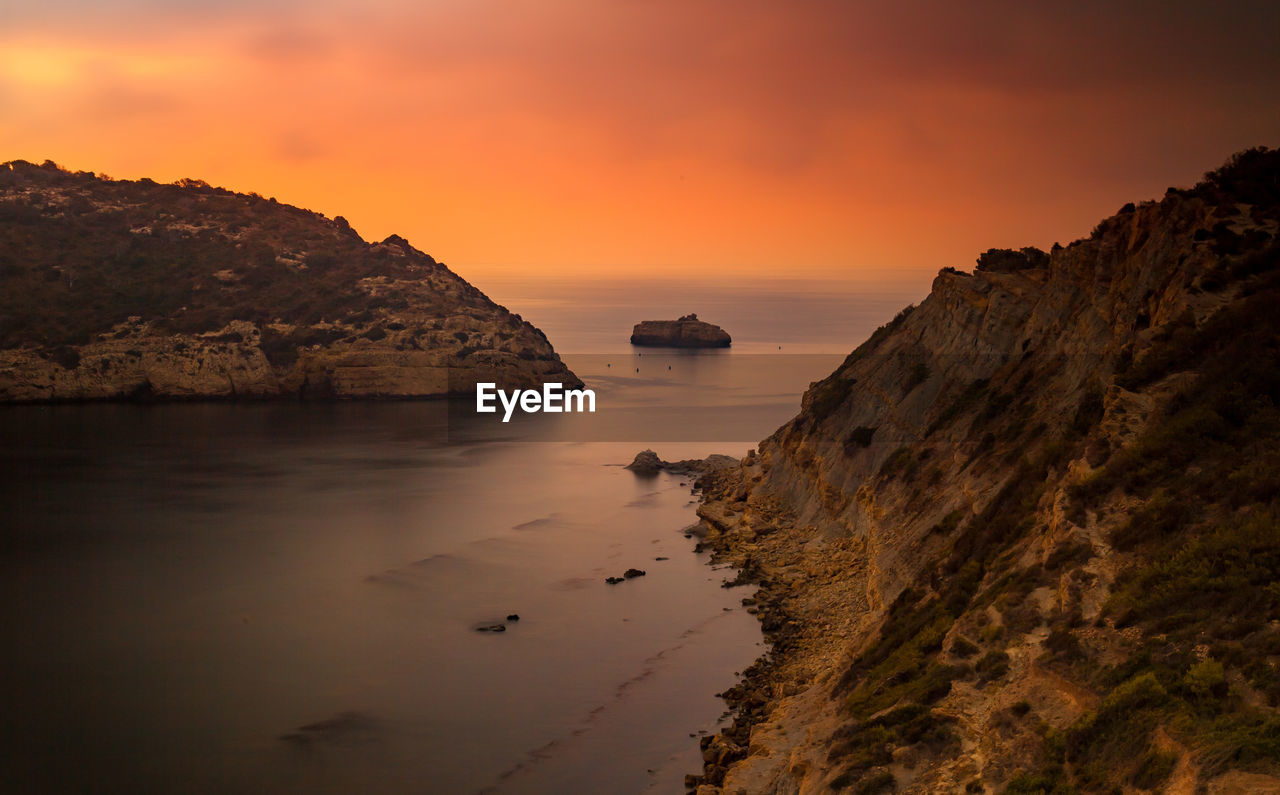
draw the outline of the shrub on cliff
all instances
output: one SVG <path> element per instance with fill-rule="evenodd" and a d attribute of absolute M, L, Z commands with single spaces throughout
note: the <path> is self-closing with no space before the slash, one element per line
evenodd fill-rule
<path fill-rule="evenodd" d="M 976 269 L 980 271 L 995 272 L 1013 272 L 1026 269 L 1045 267 L 1048 263 L 1049 255 L 1040 249 L 1033 247 L 1025 247 L 1019 250 L 991 248 L 978 257 Z"/>
<path fill-rule="evenodd" d="M 1234 153 L 1223 166 L 1205 174 L 1202 182 L 1193 191 L 1211 202 L 1225 204 L 1244 203 L 1255 205 L 1274 214 L 1280 206 L 1280 150 L 1259 146 Z"/>

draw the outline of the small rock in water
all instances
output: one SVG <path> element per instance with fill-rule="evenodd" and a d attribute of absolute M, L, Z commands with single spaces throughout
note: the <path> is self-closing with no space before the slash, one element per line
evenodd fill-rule
<path fill-rule="evenodd" d="M 611 584 L 617 584 L 623 582 L 625 578 L 611 576 L 606 578 L 606 583 Z"/>
<path fill-rule="evenodd" d="M 668 557 L 664 556 L 658 556 L 660 557 L 655 557 L 655 561 L 665 561 L 669 559 Z"/>
<path fill-rule="evenodd" d="M 647 575 L 645 571 L 634 568 L 629 568 L 624 574 L 625 579 L 630 579 Z"/>
<path fill-rule="evenodd" d="M 644 450 L 636 455 L 632 463 L 626 466 L 625 468 L 640 475 L 647 476 L 654 476 L 663 470 L 665 464 L 653 450 Z"/>
<path fill-rule="evenodd" d="M 506 618 L 507 621 L 516 622 L 520 620 L 520 615 L 512 613 L 514 614 L 509 614 Z"/>
<path fill-rule="evenodd" d="M 491 625 L 485 625 L 475 628 L 480 632 L 505 632 L 507 627 L 503 624 L 493 624 Z"/>

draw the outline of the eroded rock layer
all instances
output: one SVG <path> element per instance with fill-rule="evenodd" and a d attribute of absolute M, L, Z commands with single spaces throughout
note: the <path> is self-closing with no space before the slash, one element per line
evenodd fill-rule
<path fill-rule="evenodd" d="M 1280 153 L 1258 149 L 1238 156 L 1195 188 L 1124 208 L 1085 239 L 1050 251 L 987 251 L 974 273 L 943 270 L 925 301 L 897 316 L 805 394 L 801 412 L 732 468 L 703 475 L 702 542 L 757 587 L 743 602 L 760 615 L 771 649 L 725 696 L 737 715 L 734 727 L 704 742 L 705 773 L 688 781 L 702 793 L 1201 791 L 1275 791 L 1280 763 L 1280 504 L 1280 270 Z"/>

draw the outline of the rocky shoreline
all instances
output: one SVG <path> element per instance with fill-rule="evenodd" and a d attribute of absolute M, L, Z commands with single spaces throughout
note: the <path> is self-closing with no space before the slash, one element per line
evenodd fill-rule
<path fill-rule="evenodd" d="M 751 755 L 770 757 L 771 735 L 804 729 L 811 717 L 828 714 L 832 724 L 839 720 L 831 703 L 810 686 L 828 682 L 838 660 L 848 656 L 847 642 L 862 625 L 855 626 L 841 606 L 862 600 L 839 575 L 865 565 L 864 550 L 857 544 L 830 544 L 824 547 L 821 564 L 806 558 L 804 534 L 797 534 L 797 516 L 776 499 L 762 496 L 755 488 L 763 478 L 763 465 L 753 449 L 741 460 L 722 455 L 666 463 L 653 450 L 645 450 L 627 467 L 642 477 L 663 473 L 696 475 L 693 486 L 698 495 L 697 522 L 685 530 L 686 537 L 698 538 L 694 552 L 709 552 L 711 565 L 728 564 L 738 573 L 722 587 L 756 586 L 740 603 L 759 623 L 768 649 L 740 674 L 739 681 L 716 695 L 724 701 L 732 723 L 720 732 L 700 737 L 703 772 L 685 775 L 685 789 L 698 795 L 762 791 L 765 781 L 745 763 Z M 797 720 L 785 724 L 777 720 L 784 700 Z"/>
<path fill-rule="evenodd" d="M 793 566 L 803 553 L 793 534 L 778 531 L 793 528 L 796 517 L 776 501 L 759 499 L 750 488 L 760 481 L 760 467 L 754 451 L 749 452 L 738 467 L 709 469 L 694 482 L 700 494 L 696 551 L 710 551 L 712 564 L 731 564 L 739 573 L 723 587 L 755 585 L 753 593 L 740 601 L 758 620 L 769 649 L 741 674 L 739 681 L 718 695 L 724 700 L 733 721 L 722 732 L 700 738 L 704 766 L 701 774 L 686 775 L 686 789 L 699 795 L 718 795 L 723 792 L 754 791 L 740 775 L 739 765 L 752 753 L 763 752 L 761 731 L 782 700 L 800 698 L 830 665 L 843 646 L 842 633 L 832 633 L 833 615 L 810 604 L 805 598 L 817 584 L 815 578 Z M 843 564 L 833 559 L 831 570 L 853 561 L 842 555 Z"/>
<path fill-rule="evenodd" d="M 724 700 L 733 721 L 724 731 L 699 738 L 704 767 L 702 773 L 685 775 L 685 788 L 700 795 L 718 795 L 731 765 L 746 758 L 753 728 L 765 721 L 776 701 L 775 694 L 795 695 L 810 677 L 797 676 L 793 669 L 803 634 L 778 566 L 779 555 L 750 542 L 789 521 L 781 507 L 752 504 L 752 515 L 758 522 L 755 530 L 742 516 L 744 474 L 752 475 L 757 464 L 753 450 L 742 461 L 721 454 L 669 463 L 647 448 L 625 467 L 640 477 L 651 477 L 661 473 L 696 476 L 692 487 L 699 495 L 698 522 L 684 530 L 686 538 L 698 538 L 694 552 L 711 552 L 710 564 L 727 564 L 737 569 L 737 576 L 723 584 L 725 588 L 754 585 L 756 590 L 740 602 L 760 623 L 768 650 L 741 673 L 739 682 L 716 695 Z"/>

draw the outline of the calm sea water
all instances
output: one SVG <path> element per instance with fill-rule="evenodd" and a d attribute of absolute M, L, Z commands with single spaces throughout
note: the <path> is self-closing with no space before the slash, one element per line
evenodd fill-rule
<path fill-rule="evenodd" d="M 919 275 L 892 277 L 880 273 L 874 281 L 807 281 L 791 279 L 664 279 L 641 283 L 616 278 L 584 283 L 543 279 L 498 279 L 484 282 L 485 293 L 543 330 L 560 353 L 609 353 L 630 351 L 628 341 L 633 325 L 640 320 L 671 319 L 694 312 L 700 319 L 722 326 L 733 337 L 733 352 L 756 354 L 847 354 L 907 304 L 917 302 L 928 294 L 929 282 Z"/>
<path fill-rule="evenodd" d="M 680 532 L 695 518 L 687 477 L 639 478 L 619 466 L 649 445 L 667 459 L 741 453 L 794 413 L 805 384 L 829 373 L 858 334 L 883 322 L 907 301 L 867 302 L 851 294 L 846 318 L 833 291 L 779 301 L 776 315 L 756 289 L 735 297 L 720 288 L 689 308 L 742 336 L 729 353 L 634 352 L 616 338 L 666 299 L 632 288 L 638 310 L 618 300 L 603 308 L 598 288 L 583 288 L 580 299 L 538 305 L 539 288 L 529 291 L 525 316 L 545 329 L 567 360 L 600 394 L 597 416 L 533 416 L 503 425 L 456 402 L 218 405 L 7 407 L 0 410 L 0 704 L 0 790 L 7 792 L 673 792 L 701 765 L 694 735 L 714 730 L 724 705 L 713 695 L 763 651 L 757 623 L 739 606 L 740 597 Z M 648 575 L 613 587 L 603 581 L 634 566 Z M 519 613 L 500 635 L 475 629 Z M 757 355 L 778 345 L 808 352 L 802 356 Z M 521 295 L 491 294 L 521 312 Z"/>

